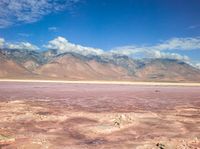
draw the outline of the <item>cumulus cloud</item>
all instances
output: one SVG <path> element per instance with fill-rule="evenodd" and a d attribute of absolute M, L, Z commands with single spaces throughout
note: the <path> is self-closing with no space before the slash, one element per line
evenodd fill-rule
<path fill-rule="evenodd" d="M 112 50 L 110 52 L 115 54 L 119 54 L 135 57 L 139 55 L 140 57 L 145 58 L 151 58 L 168 59 L 173 59 L 185 61 L 189 61 L 189 57 L 185 56 L 186 55 L 181 55 L 177 53 L 166 52 L 162 52 L 158 50 L 151 50 L 150 48 L 146 47 L 141 47 L 141 48 L 133 46 L 126 46 L 124 47 L 119 47 Z"/>
<path fill-rule="evenodd" d="M 27 50 L 34 51 L 35 50 L 39 50 L 39 46 L 38 48 L 37 46 L 32 44 L 28 42 L 20 42 L 18 43 L 6 43 L 5 46 L 6 48 L 11 49 Z"/>
<path fill-rule="evenodd" d="M 190 60 L 188 56 L 182 55 L 175 53 L 170 53 L 166 52 L 156 51 L 150 50 L 152 51 L 146 51 L 145 53 L 146 57 L 151 58 L 167 59 L 174 59 L 183 61 L 188 62 Z"/>
<path fill-rule="evenodd" d="M 181 60 L 185 61 L 189 61 L 189 59 L 187 56 L 176 53 L 171 52 L 171 51 L 176 50 L 199 50 L 200 48 L 200 37 L 195 37 L 197 38 L 173 38 L 168 40 L 154 45 L 146 46 L 128 46 L 118 47 L 111 50 L 110 52 L 120 54 L 132 56 L 139 55 L 143 55 L 143 57 L 152 58 L 167 58 Z"/>
<path fill-rule="evenodd" d="M 197 38 L 173 38 L 162 43 L 156 45 L 150 48 L 152 48 L 158 50 L 191 50 L 200 49 L 200 37 L 195 37 Z"/>
<path fill-rule="evenodd" d="M 192 61 L 188 56 L 172 52 L 173 49 L 178 50 L 191 50 L 198 49 L 198 42 L 199 38 L 175 38 L 168 40 L 165 42 L 159 44 L 148 46 L 138 46 L 134 45 L 130 46 L 117 47 L 108 51 L 105 51 L 101 49 L 90 47 L 88 47 L 77 44 L 72 43 L 63 37 L 58 37 L 54 39 L 50 41 L 49 41 L 47 45 L 44 45 L 45 48 L 50 49 L 54 49 L 58 50 L 59 53 L 72 52 L 77 53 L 83 55 L 110 55 L 115 54 L 126 55 L 135 58 L 147 58 L 174 59 L 184 61 L 188 63 Z M 13 43 L 7 42 L 2 38 L 0 38 L 0 47 L 9 48 L 7 49 L 35 50 L 39 50 L 39 47 L 28 42 L 23 42 Z M 200 67 L 199 64 L 196 64 L 195 67 Z M 176 47 L 180 47 L 181 46 L 183 47 L 180 49 Z"/>
<path fill-rule="evenodd" d="M 200 49 L 200 37 L 195 37 L 197 38 L 173 38 L 169 40 L 159 43 L 155 45 L 145 46 L 126 46 L 114 48 L 113 50 L 110 50 L 115 53 L 123 53 L 127 55 L 131 55 L 135 53 L 147 51 L 151 50 L 152 51 L 159 51 L 176 50 L 195 50 Z"/>
<path fill-rule="evenodd" d="M 10 50 L 14 49 L 25 50 L 35 51 L 33 50 L 39 50 L 40 48 L 35 45 L 32 44 L 28 42 L 19 42 L 13 43 L 5 41 L 5 39 L 4 38 L 0 38 L 0 48 L 12 49 Z"/>
<path fill-rule="evenodd" d="M 50 41 L 49 42 L 48 44 L 43 47 L 45 47 L 49 49 L 57 49 L 60 53 L 69 52 L 73 52 L 78 53 L 83 55 L 87 55 L 92 54 L 98 55 L 103 53 L 103 50 L 95 48 L 90 47 L 86 47 L 76 44 L 70 43 L 68 40 L 63 37 L 58 37 Z"/>
<path fill-rule="evenodd" d="M 132 56 L 143 51 L 144 51 L 144 49 L 136 46 L 124 46 L 122 47 L 117 47 L 111 50 L 110 49 L 110 53 L 116 54 L 120 54 L 130 56 Z"/>
<path fill-rule="evenodd" d="M 0 3 L 0 28 L 4 28 L 10 26 L 22 23 L 30 23 L 35 22 L 39 20 L 44 16 L 49 14 L 53 12 L 59 11 L 67 8 L 71 9 L 72 6 L 80 0 L 1 0 Z"/>
<path fill-rule="evenodd" d="M 117 47 L 106 52 L 101 49 L 92 48 L 90 47 L 86 47 L 79 45 L 78 45 L 71 43 L 66 39 L 62 37 L 58 37 L 53 40 L 49 41 L 48 45 L 45 46 L 46 48 L 51 49 L 56 49 L 61 52 L 59 53 L 68 52 L 73 52 L 85 55 L 92 54 L 98 54 L 96 55 L 103 54 L 117 54 L 130 56 L 140 58 L 161 58 L 166 59 L 166 58 L 170 59 L 174 59 L 181 60 L 187 62 L 190 60 L 188 56 L 177 54 L 179 53 L 169 52 L 169 51 L 174 49 L 175 50 L 191 50 L 200 48 L 200 40 L 197 36 L 197 38 L 174 38 L 158 44 L 149 46 L 139 46 L 133 45 L 129 46 Z"/>

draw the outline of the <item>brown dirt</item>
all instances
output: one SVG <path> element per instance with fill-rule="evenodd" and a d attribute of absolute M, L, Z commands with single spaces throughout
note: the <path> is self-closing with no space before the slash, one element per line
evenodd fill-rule
<path fill-rule="evenodd" d="M 120 149 L 196 149 L 200 148 L 200 87 L 153 86 L 108 84 L 73 84 L 51 83 L 28 83 L 0 82 L 0 148 L 5 149 L 43 149 L 47 148 L 54 149 L 91 149 L 95 148 L 102 149 L 109 149 L 111 148 Z"/>

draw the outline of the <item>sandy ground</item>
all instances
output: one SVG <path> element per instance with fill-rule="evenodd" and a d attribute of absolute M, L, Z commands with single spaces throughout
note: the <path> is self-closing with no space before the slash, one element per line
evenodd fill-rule
<path fill-rule="evenodd" d="M 0 148 L 5 149 L 43 149 L 47 148 L 52 149 L 111 149 L 119 149 L 200 149 L 200 89 L 197 85 L 189 85 L 181 86 L 165 84 L 166 85 L 152 84 L 130 84 L 116 83 L 110 84 L 106 83 L 78 83 L 42 82 L 2 81 L 0 84 Z"/>

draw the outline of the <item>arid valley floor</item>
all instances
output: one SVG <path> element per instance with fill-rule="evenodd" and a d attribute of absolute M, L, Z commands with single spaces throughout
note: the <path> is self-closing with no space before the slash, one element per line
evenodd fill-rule
<path fill-rule="evenodd" d="M 191 86 L 151 85 L 105 84 L 69 83 L 27 82 L 0 82 L 0 148 L 4 149 L 94 149 L 184 149 L 200 149 L 200 87 Z"/>

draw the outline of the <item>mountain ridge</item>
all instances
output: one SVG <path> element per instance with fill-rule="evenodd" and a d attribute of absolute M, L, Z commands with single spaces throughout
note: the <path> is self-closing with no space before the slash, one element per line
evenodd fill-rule
<path fill-rule="evenodd" d="M 0 71 L 0 78 L 6 78 L 11 76 L 18 78 L 24 78 L 28 77 L 33 78 L 48 78 L 52 79 L 75 80 L 109 80 L 116 81 L 114 80 L 125 81 L 145 81 L 186 82 L 200 82 L 200 70 L 182 61 L 173 59 L 134 59 L 128 56 L 124 55 L 115 54 L 105 55 L 81 55 L 81 54 L 72 52 L 60 53 L 56 50 L 38 51 L 25 50 L 13 49 L 15 50 L 7 49 L 0 49 L 0 55 L 1 61 L 5 62 L 1 64 Z"/>

